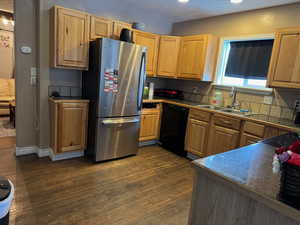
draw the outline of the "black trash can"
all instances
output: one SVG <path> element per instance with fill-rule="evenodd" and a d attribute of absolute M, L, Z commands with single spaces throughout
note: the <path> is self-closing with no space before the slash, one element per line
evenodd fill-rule
<path fill-rule="evenodd" d="M 9 180 L 5 178 L 0 176 L 0 225 L 9 225 L 9 211 L 13 198 L 14 193 L 14 189 L 13 185 Z"/>

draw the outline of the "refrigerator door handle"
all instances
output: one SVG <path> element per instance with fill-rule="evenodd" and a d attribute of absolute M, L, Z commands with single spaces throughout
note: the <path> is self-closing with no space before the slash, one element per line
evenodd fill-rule
<path fill-rule="evenodd" d="M 146 52 L 144 52 L 142 53 L 140 69 L 139 80 L 139 84 L 137 96 L 137 107 L 139 111 L 142 109 L 142 104 L 143 92 L 145 79 L 146 65 Z"/>
<path fill-rule="evenodd" d="M 140 119 L 138 118 L 129 119 L 127 118 L 121 118 L 119 119 L 104 119 L 102 122 L 103 125 L 110 125 L 117 124 L 121 124 L 136 123 L 140 121 Z"/>

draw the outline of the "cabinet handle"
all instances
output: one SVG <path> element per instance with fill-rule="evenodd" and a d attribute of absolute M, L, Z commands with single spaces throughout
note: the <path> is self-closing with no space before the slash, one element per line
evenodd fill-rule
<path fill-rule="evenodd" d="M 66 27 L 66 33 L 68 36 L 68 27 Z"/>

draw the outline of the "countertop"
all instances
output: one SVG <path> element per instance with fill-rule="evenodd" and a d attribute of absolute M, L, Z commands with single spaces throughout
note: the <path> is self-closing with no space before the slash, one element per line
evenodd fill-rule
<path fill-rule="evenodd" d="M 65 102 L 71 103 L 80 102 L 85 102 L 85 103 L 87 102 L 88 104 L 89 100 L 87 99 L 85 99 L 81 97 L 66 97 L 60 96 L 62 97 L 49 97 L 49 101 L 56 102 L 54 103 Z"/>
<path fill-rule="evenodd" d="M 286 146 L 290 145 L 293 141 L 300 139 L 296 133 L 291 133 L 276 137 L 251 145 L 221 154 L 216 155 L 193 161 L 194 166 L 201 168 L 211 174 L 227 180 L 245 190 L 250 194 L 254 194 L 257 198 L 257 200 L 270 204 L 278 210 L 284 211 L 289 216 L 296 216 L 299 222 L 300 220 L 300 212 L 293 207 L 288 205 L 278 197 L 280 186 L 280 174 L 274 174 L 272 171 L 272 164 L 275 148 L 282 145 Z"/>
<path fill-rule="evenodd" d="M 199 105 L 208 105 L 204 103 L 199 103 L 191 102 L 183 100 L 171 99 L 165 99 L 159 98 L 157 99 L 145 99 L 144 98 L 143 103 L 166 103 L 173 104 L 181 106 L 199 110 L 211 112 L 211 113 L 227 115 L 227 116 L 239 118 L 243 120 L 251 121 L 261 123 L 267 125 L 278 127 L 278 128 L 283 129 L 294 132 L 300 129 L 300 126 L 295 125 L 291 120 L 284 119 L 265 115 L 259 114 L 254 114 L 249 116 L 239 115 L 207 108 L 199 107 Z"/>

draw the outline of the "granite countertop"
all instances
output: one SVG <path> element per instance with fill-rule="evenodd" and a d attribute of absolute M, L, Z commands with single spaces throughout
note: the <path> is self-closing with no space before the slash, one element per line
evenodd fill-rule
<path fill-rule="evenodd" d="M 279 146 L 287 146 L 296 140 L 300 139 L 296 132 L 287 134 L 265 140 L 261 142 L 224 153 L 216 155 L 193 161 L 194 165 L 203 169 L 215 175 L 225 178 L 235 184 L 237 184 L 249 191 L 251 191 L 269 200 L 274 201 L 287 206 L 285 202 L 278 197 L 280 189 L 280 174 L 274 174 L 272 171 L 272 164 L 275 148 Z M 299 213 L 299 219 L 300 217 L 300 211 Z"/>
<path fill-rule="evenodd" d="M 300 128 L 300 126 L 299 125 L 295 125 L 293 121 L 291 120 L 279 118 L 261 114 L 243 115 L 238 115 L 233 113 L 227 112 L 222 112 L 218 110 L 213 109 L 209 109 L 201 107 L 198 106 L 201 105 L 210 105 L 206 103 L 197 103 L 184 100 L 172 99 L 159 98 L 155 98 L 153 99 L 144 99 L 143 101 L 144 103 L 148 103 L 152 102 L 155 103 L 160 103 L 165 102 L 163 103 L 178 104 L 188 107 L 199 109 L 204 111 L 208 111 L 214 113 L 220 113 L 225 115 L 229 115 L 233 117 L 238 117 L 245 120 L 250 120 L 258 122 L 260 121 L 271 125 L 276 125 L 282 128 L 283 129 L 288 129 L 292 131 L 295 131 Z"/>

